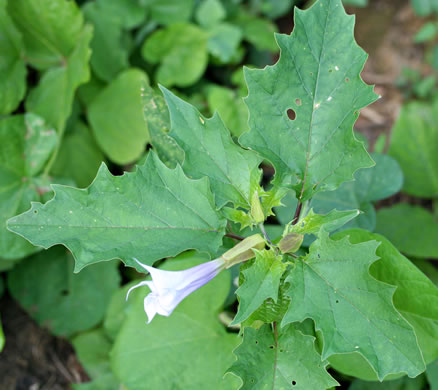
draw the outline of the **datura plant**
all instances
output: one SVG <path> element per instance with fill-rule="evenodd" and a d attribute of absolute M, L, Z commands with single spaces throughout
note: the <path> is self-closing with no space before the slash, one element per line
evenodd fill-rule
<path fill-rule="evenodd" d="M 384 380 L 406 375 L 413 378 L 423 372 L 427 364 L 438 357 L 438 291 L 430 281 L 383 237 L 363 230 L 338 230 L 346 223 L 358 216 L 359 210 L 341 211 L 335 209 L 323 216 L 312 210 L 312 198 L 318 193 L 336 190 L 343 182 L 352 181 L 355 171 L 372 168 L 375 163 L 352 131 L 361 109 L 378 99 L 371 86 L 365 84 L 360 75 L 368 55 L 354 41 L 354 17 L 345 13 L 341 0 L 319 0 L 307 11 L 295 10 L 293 34 L 275 36 L 282 53 L 277 63 L 262 69 L 244 69 L 249 93 L 245 101 L 249 111 L 249 131 L 234 140 L 218 114 L 207 119 L 192 106 L 161 86 L 163 96 L 145 85 L 137 90 L 142 93 L 149 132 L 158 126 L 163 115 L 170 115 L 171 128 L 149 152 L 143 164 L 122 176 L 113 176 L 103 163 L 93 183 L 86 190 L 53 184 L 54 197 L 46 203 L 33 203 L 29 211 L 8 220 L 8 229 L 44 249 L 61 243 L 73 253 L 76 273 L 92 264 L 117 258 L 140 272 L 148 272 L 152 278 L 135 285 L 144 291 L 144 307 L 150 322 L 155 315 L 169 316 L 161 324 L 171 320 L 176 306 L 197 289 L 200 294 L 207 283 L 233 266 L 241 267 L 236 293 L 239 305 L 232 324 L 239 327 L 241 342 L 234 351 L 226 377 L 233 376 L 239 389 L 327 389 L 339 385 L 327 370 L 329 366 L 339 372 L 369 380 Z M 159 261 L 189 250 L 208 253 L 212 260 L 182 271 L 169 271 L 151 267 Z M 276 237 L 266 223 L 282 205 L 282 198 L 291 194 L 298 200 L 291 220 Z M 262 184 L 262 164 L 274 166 L 275 176 L 271 182 Z M 154 388 L 153 384 L 136 383 L 129 388 Z M 175 149 L 163 159 L 162 145 Z M 153 327 L 157 317 L 149 324 L 142 322 L 143 327 Z M 217 383 L 212 388 L 224 388 Z"/>

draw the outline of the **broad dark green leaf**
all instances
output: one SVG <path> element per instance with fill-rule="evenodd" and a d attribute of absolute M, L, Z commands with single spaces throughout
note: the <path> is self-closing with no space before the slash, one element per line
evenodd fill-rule
<path fill-rule="evenodd" d="M 356 45 L 353 35 L 354 18 L 345 14 L 340 0 L 317 1 L 308 11 L 295 10 L 295 27 L 292 35 L 276 35 L 281 51 L 280 60 L 274 66 L 259 70 L 244 70 L 250 94 L 246 100 L 250 113 L 249 122 L 250 131 L 242 135 L 240 140 L 243 145 L 257 151 L 275 166 L 277 183 L 293 187 L 301 201 L 311 198 L 316 192 L 336 189 L 342 182 L 352 180 L 356 169 L 373 166 L 373 162 L 361 143 L 353 137 L 352 127 L 359 114 L 359 110 L 377 99 L 372 87 L 365 84 L 359 76 L 368 55 Z"/>
<path fill-rule="evenodd" d="M 170 123 L 169 112 L 165 101 L 162 95 L 156 92 L 148 85 L 145 82 L 142 87 L 142 98 L 144 119 L 146 121 L 151 140 L 152 147 L 163 162 L 170 168 L 174 168 L 178 164 L 182 165 L 184 158 L 184 152 L 172 137 L 167 134 L 170 130 Z"/>
<path fill-rule="evenodd" d="M 19 264 L 8 274 L 8 287 L 11 294 L 29 313 L 39 324 L 47 328 L 56 335 L 69 336 L 77 332 L 91 328 L 102 320 L 110 299 L 111 293 L 118 287 L 120 278 L 117 268 L 117 262 L 105 262 L 88 268 L 79 274 L 73 274 L 74 261 L 71 255 L 63 248 L 59 246 L 48 251 L 41 252 L 30 259 Z"/>
<path fill-rule="evenodd" d="M 426 383 L 424 375 L 421 375 L 415 378 L 409 378 L 405 377 L 398 379 L 389 381 L 385 381 L 381 383 L 377 382 L 373 382 L 365 381 L 358 379 L 354 380 L 350 386 L 349 386 L 348 390 L 423 390 Z"/>
<path fill-rule="evenodd" d="M 9 229 L 23 236 L 33 243 L 47 248 L 56 244 L 61 243 L 70 249 L 76 260 L 75 272 L 87 265 L 120 257 L 126 264 L 141 269 L 132 258 L 135 257 L 146 264 L 152 265 L 156 260 L 177 254 L 191 248 L 206 252 L 215 253 L 220 246 L 226 221 L 221 218 L 217 212 L 207 178 L 192 180 L 187 178 L 179 166 L 174 171 L 166 167 L 152 151 L 143 166 L 139 166 L 134 173 L 126 173 L 122 176 L 112 176 L 103 163 L 92 185 L 86 189 L 78 189 L 66 186 L 52 185 L 56 197 L 44 205 L 33 202 L 31 210 L 9 220 Z"/>
<path fill-rule="evenodd" d="M 62 132 L 67 120 L 71 113 L 74 95 L 78 86 L 88 81 L 90 76 L 88 62 L 90 55 L 89 43 L 92 36 L 92 30 L 91 26 L 85 26 L 81 31 L 75 41 L 76 45 L 68 58 L 64 58 L 61 63 L 45 72 L 39 82 L 38 86 L 31 91 L 26 100 L 26 109 L 41 116 L 50 124 L 56 127 L 58 132 Z M 19 0 L 18 3 L 23 2 Z"/>
<path fill-rule="evenodd" d="M 394 126 L 392 132 L 389 153 L 392 156 L 398 161 L 403 171 L 405 179 L 403 187 L 403 191 L 411 195 L 421 197 L 434 197 L 438 195 L 438 155 L 436 152 L 436 146 L 438 143 L 438 133 L 436 125 L 436 119 L 438 111 L 438 101 L 432 105 L 414 102 L 408 104 L 403 107 L 398 120 Z"/>
<path fill-rule="evenodd" d="M 136 69 L 129 69 L 122 73 L 95 97 L 88 108 L 87 115 L 97 142 L 109 159 L 119 164 L 127 164 L 136 161 L 141 155 L 145 149 L 145 145 L 150 139 L 149 133 L 142 112 L 142 107 L 141 88 L 143 84 L 148 82 L 147 76 L 143 71 Z"/>
<path fill-rule="evenodd" d="M 206 176 L 209 177 L 216 204 L 220 208 L 230 201 L 237 207 L 249 208 L 251 204 L 251 197 L 254 191 L 258 188 L 261 172 L 258 167 L 261 161 L 260 157 L 253 152 L 245 150 L 234 143 L 228 130 L 217 113 L 210 119 L 205 118 L 196 108 L 180 99 L 166 89 L 162 88 L 169 109 L 171 122 L 171 131 L 169 135 L 174 138 L 185 152 L 185 158 L 182 166 L 186 174 L 196 179 Z"/>
<path fill-rule="evenodd" d="M 23 98 L 26 90 L 26 66 L 23 60 L 24 54 L 24 47 L 21 34 L 17 29 L 8 14 L 6 8 L 7 4 L 6 0 L 0 0 L 0 51 L 1 55 L 0 60 L 0 115 L 8 114 L 16 109 L 20 102 Z"/>
<path fill-rule="evenodd" d="M 428 365 L 427 367 L 426 374 L 428 381 L 430 385 L 430 390 L 438 390 L 438 359 Z"/>
<path fill-rule="evenodd" d="M 213 27 L 209 30 L 208 47 L 208 51 L 222 63 L 229 63 L 238 56 L 238 49 L 242 39 L 242 33 L 240 29 L 233 25 L 228 23 L 222 23 Z"/>
<path fill-rule="evenodd" d="M 239 298 L 239 306 L 238 311 L 231 325 L 240 323 L 244 321 L 263 304 L 266 299 L 270 298 L 277 303 L 280 281 L 281 277 L 286 268 L 286 264 L 282 262 L 282 256 L 276 256 L 273 250 L 264 250 L 256 253 L 256 258 L 247 265 L 245 263 L 245 268 L 241 270 L 243 276 L 243 280 L 236 292 Z"/>
<path fill-rule="evenodd" d="M 142 48 L 142 54 L 145 59 L 153 64 L 158 64 L 158 68 L 155 77 L 157 82 L 167 87 L 175 85 L 181 87 L 186 87 L 193 84 L 200 79 L 206 69 L 208 61 L 208 53 L 207 48 L 208 34 L 195 25 L 190 24 L 178 23 L 157 31 L 152 34 L 145 42 Z"/>
<path fill-rule="evenodd" d="M 316 330 L 322 332 L 323 342 L 322 359 L 326 359 L 333 355 L 357 352 L 363 356 L 374 369 L 380 381 L 389 374 L 404 373 L 413 378 L 426 369 L 413 327 L 396 311 L 392 301 L 395 287 L 378 281 L 371 277 L 368 270 L 371 264 L 378 259 L 375 252 L 379 244 L 374 241 L 352 245 L 346 237 L 336 242 L 328 237 L 328 233 L 321 231 L 319 239 L 312 244 L 308 256 L 299 259 L 286 282 L 290 283 L 289 292 L 291 302 L 282 322 L 283 325 L 308 318 L 314 319 Z"/>
<path fill-rule="evenodd" d="M 246 13 L 242 13 L 240 17 L 235 22 L 242 30 L 244 38 L 258 49 L 261 50 L 266 50 L 274 52 L 279 51 L 273 34 L 278 31 L 275 24 L 268 20 L 252 16 Z"/>
<path fill-rule="evenodd" d="M 49 1 L 31 0 L 14 0 L 8 2 L 8 10 L 15 23 L 22 33 L 26 49 L 26 60 L 38 69 L 45 69 L 55 66 L 62 66 L 74 50 L 77 44 L 81 39 L 83 24 L 83 17 L 78 7 L 74 1 L 68 0 L 53 0 Z"/>
<path fill-rule="evenodd" d="M 83 122 L 77 121 L 72 130 L 65 134 L 56 160 L 51 169 L 52 174 L 59 177 L 67 177 L 72 179 L 79 187 L 84 188 L 88 186 L 93 180 L 104 157 L 90 131 Z"/>
<path fill-rule="evenodd" d="M 120 382 L 131 389 L 140 390 L 158 389 L 163 390 L 203 390 L 207 389 L 224 390 L 237 389 L 239 380 L 231 376 L 223 378 L 225 370 L 233 361 L 232 351 L 239 341 L 237 335 L 226 332 L 224 327 L 218 322 L 218 313 L 227 297 L 230 285 L 230 274 L 225 271 L 181 302 L 170 317 L 156 316 L 150 324 L 146 324 L 146 316 L 143 306 L 144 297 L 150 292 L 147 287 L 133 291 L 137 294 L 129 297 L 130 307 L 111 353 L 113 369 Z M 206 261 L 206 257 L 189 253 L 164 263 L 163 269 L 172 270 L 185 269 Z"/>
<path fill-rule="evenodd" d="M 409 256 L 421 258 L 433 258 L 438 259 L 438 217 L 421 206 L 414 206 L 404 203 L 400 203 L 390 207 L 379 209 L 377 213 L 377 219 L 376 232 L 381 234 L 388 238 L 399 250 Z"/>
<path fill-rule="evenodd" d="M 234 352 L 238 359 L 228 370 L 242 379 L 243 385 L 238 389 L 243 390 L 270 389 L 275 390 L 298 389 L 308 390 L 313 389 L 327 389 L 339 384 L 326 372 L 327 361 L 322 361 L 314 346 L 314 337 L 304 335 L 291 325 L 279 330 L 277 340 L 270 325 L 265 325 L 258 330 L 249 327 L 245 328 L 242 343 Z"/>
<path fill-rule="evenodd" d="M 1 223 L 0 244 L 0 257 L 9 260 L 18 259 L 40 250 L 31 245 L 24 239 L 6 230 L 6 220 L 11 217 L 24 211 L 28 208 L 31 201 L 41 200 L 43 193 L 49 191 L 48 184 L 43 179 L 33 176 L 39 173 L 42 167 L 51 154 L 56 143 L 56 134 L 53 129 L 44 124 L 42 119 L 32 114 L 27 114 L 26 116 L 20 115 L 8 117 L 0 120 L 0 142 L 2 146 L 0 154 L 0 219 Z"/>

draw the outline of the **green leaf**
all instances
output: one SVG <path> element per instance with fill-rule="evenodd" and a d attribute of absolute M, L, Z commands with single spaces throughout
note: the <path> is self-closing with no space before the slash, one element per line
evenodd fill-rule
<path fill-rule="evenodd" d="M 203 390 L 207 389 L 226 390 L 238 388 L 238 379 L 228 376 L 223 378 L 225 370 L 232 362 L 233 358 L 231 352 L 238 342 L 238 336 L 226 332 L 224 327 L 218 322 L 218 314 L 228 294 L 230 283 L 230 274 L 225 270 L 209 283 L 193 293 L 180 303 L 170 317 L 157 316 L 148 326 L 142 302 L 149 289 L 138 289 L 139 293 L 130 298 L 131 307 L 116 340 L 112 353 L 112 367 L 119 380 L 129 388 L 137 390 L 159 389 L 164 390 Z M 163 269 L 172 270 L 179 270 L 191 267 L 207 260 L 205 256 L 194 255 L 189 253 L 173 260 L 165 262 Z"/>
<path fill-rule="evenodd" d="M 2 327 L 1 318 L 0 316 L 0 352 L 2 351 L 5 343 L 5 338 Z"/>
<path fill-rule="evenodd" d="M 438 111 L 438 102 L 433 105 L 413 102 L 408 104 L 403 107 L 398 120 L 394 126 L 392 132 L 389 153 L 392 156 L 398 161 L 403 171 L 405 177 L 405 181 L 402 190 L 411 195 L 421 197 L 434 197 L 438 195 L 438 155 L 435 147 L 438 143 L 438 133 L 436 130 L 436 115 Z"/>
<path fill-rule="evenodd" d="M 95 265 L 76 275 L 73 274 L 73 258 L 63 247 L 57 247 L 47 251 L 41 252 L 28 261 L 22 262 L 9 272 L 8 287 L 11 294 L 29 313 L 39 324 L 46 327 L 56 335 L 69 336 L 77 332 L 91 328 L 102 320 L 110 299 L 111 293 L 118 287 L 120 278 L 117 270 L 118 262 L 108 262 Z"/>
<path fill-rule="evenodd" d="M 2 53 L 0 64 L 0 72 L 4 77 L 0 77 L 0 115 L 8 114 L 16 109 L 26 93 L 26 66 L 23 60 L 24 54 L 24 47 L 21 34 L 17 29 L 8 14 L 6 8 L 7 3 L 6 0 L 0 0 L 0 53 Z"/>
<path fill-rule="evenodd" d="M 343 181 L 353 180 L 353 174 L 357 169 L 373 166 L 372 161 L 361 143 L 354 138 L 352 128 L 360 109 L 376 100 L 373 88 L 362 81 L 360 74 L 367 56 L 356 44 L 353 37 L 354 17 L 345 14 L 340 0 L 317 1 L 308 11 L 295 10 L 295 27 L 293 35 L 276 35 L 281 51 L 280 60 L 274 66 L 259 70 L 244 70 L 250 94 L 246 100 L 250 114 L 249 125 L 251 130 L 240 137 L 240 143 L 257 151 L 274 165 L 276 172 L 275 182 L 294 187 L 298 198 L 302 201 L 309 199 L 318 191 L 335 190 Z M 292 121 L 289 116 L 293 116 L 292 110 L 296 116 Z"/>
<path fill-rule="evenodd" d="M 380 209 L 377 213 L 377 221 L 376 232 L 380 233 L 386 237 L 402 252 L 410 256 L 422 258 L 433 258 L 438 259 L 438 244 L 437 240 L 438 234 L 438 218 L 427 210 L 420 206 L 413 206 L 404 203 L 400 203 L 390 207 Z"/>
<path fill-rule="evenodd" d="M 56 135 L 51 128 L 44 124 L 42 119 L 32 114 L 27 114 L 26 116 L 20 115 L 8 117 L 0 120 L 0 143 L 3 147 L 0 157 L 0 219 L 1 223 L 0 244 L 0 257 L 9 260 L 18 259 L 40 250 L 31 245 L 24 239 L 6 230 L 6 220 L 11 217 L 28 209 L 30 202 L 41 199 L 43 193 L 51 190 L 43 187 L 48 184 L 33 176 L 38 173 L 52 152 L 56 139 Z"/>
<path fill-rule="evenodd" d="M 66 122 L 71 113 L 74 95 L 78 86 L 88 81 L 90 76 L 88 62 L 91 53 L 88 46 L 92 36 L 92 30 L 91 26 L 85 26 L 77 38 L 76 45 L 70 56 L 59 65 L 50 69 L 45 72 L 39 82 L 38 86 L 31 91 L 26 101 L 26 107 L 27 111 L 35 113 L 41 116 L 50 124 L 56 127 L 58 132 L 62 132 Z M 20 0 L 17 3 L 23 2 Z"/>
<path fill-rule="evenodd" d="M 364 381 L 359 379 L 354 380 L 348 389 L 349 390 L 421 390 L 425 388 L 426 381 L 424 375 L 421 375 L 413 379 L 405 377 L 399 379 L 388 381 L 384 381 L 383 383 L 375 382 Z"/>
<path fill-rule="evenodd" d="M 208 88 L 207 97 L 208 105 L 211 112 L 218 111 L 226 126 L 231 131 L 232 135 L 237 137 L 249 129 L 248 126 L 248 110 L 241 97 L 236 95 L 236 93 L 231 89 L 215 85 L 215 86 Z"/>
<path fill-rule="evenodd" d="M 156 92 L 148 85 L 144 82 L 142 89 L 142 98 L 144 119 L 146 121 L 151 140 L 151 143 L 155 151 L 160 158 L 169 168 L 173 168 L 178 164 L 182 165 L 184 158 L 184 152 L 172 137 L 167 134 L 170 129 L 170 121 L 169 114 L 166 103 L 162 95 Z"/>
<path fill-rule="evenodd" d="M 196 10 L 195 16 L 197 23 L 203 27 L 207 28 L 212 27 L 216 25 L 220 22 L 225 19 L 226 15 L 226 11 L 220 0 L 203 0 Z"/>
<path fill-rule="evenodd" d="M 430 385 L 430 390 L 438 390 L 438 359 L 433 362 L 429 364 L 427 368 L 426 373 L 427 378 Z"/>
<path fill-rule="evenodd" d="M 223 63 L 230 63 L 238 54 L 238 50 L 242 37 L 242 33 L 240 29 L 228 23 L 222 23 L 216 26 L 215 26 L 209 30 L 208 49 L 209 52 Z"/>
<path fill-rule="evenodd" d="M 26 49 L 26 60 L 35 67 L 39 69 L 47 69 L 53 66 L 61 66 L 74 50 L 77 44 L 81 39 L 83 24 L 83 17 L 78 7 L 74 1 L 60 0 L 54 0 L 41 2 L 40 0 L 14 0 L 8 2 L 8 10 L 15 23 L 22 33 Z"/>
<path fill-rule="evenodd" d="M 220 245 L 226 221 L 221 218 L 216 210 L 208 179 L 191 180 L 186 177 L 179 166 L 174 171 L 166 167 L 152 151 L 143 166 L 139 166 L 134 173 L 126 173 L 122 176 L 112 176 L 103 163 L 92 185 L 86 189 L 77 189 L 65 186 L 53 185 L 55 197 L 45 205 L 33 202 L 31 210 L 9 220 L 9 229 L 23 236 L 34 244 L 47 248 L 56 244 L 61 243 L 71 250 L 76 260 L 75 271 L 77 272 L 87 265 L 120 257 L 127 265 L 141 269 L 132 258 L 136 257 L 145 264 L 152 265 L 156 260 L 177 254 L 191 248 L 206 252 L 215 253 Z"/>
<path fill-rule="evenodd" d="M 247 14 L 242 14 L 240 18 L 234 22 L 241 28 L 244 38 L 258 49 L 261 50 L 266 50 L 274 52 L 278 52 L 278 47 L 275 40 L 274 35 L 277 31 L 277 27 L 275 24 L 268 20 L 251 16 Z"/>
<path fill-rule="evenodd" d="M 422 26 L 419 31 L 415 34 L 414 38 L 414 42 L 417 43 L 422 43 L 433 40 L 437 35 L 438 33 L 438 26 L 433 22 L 428 22 Z"/>
<path fill-rule="evenodd" d="M 378 257 L 375 253 L 378 243 L 374 241 L 352 245 L 346 237 L 338 241 L 330 240 L 327 232 L 321 231 L 319 239 L 312 244 L 308 256 L 299 259 L 285 283 L 290 283 L 289 293 L 291 302 L 282 322 L 283 325 L 308 318 L 314 319 L 316 330 L 322 332 L 323 341 L 322 359 L 326 359 L 333 355 L 357 352 L 363 356 L 373 368 L 380 380 L 393 373 L 404 373 L 413 378 L 425 370 L 423 358 L 417 343 L 416 335 L 411 326 L 396 310 L 392 301 L 395 288 L 372 278 L 367 270 Z"/>
<path fill-rule="evenodd" d="M 142 47 L 142 54 L 145 59 L 153 64 L 158 64 L 158 68 L 155 77 L 157 82 L 169 87 L 175 85 L 181 87 L 186 87 L 193 84 L 200 79 L 206 69 L 208 61 L 207 43 L 208 39 L 208 34 L 196 26 L 189 24 L 177 23 L 155 32 L 147 39 Z"/>
<path fill-rule="evenodd" d="M 251 204 L 251 198 L 253 191 L 257 188 L 261 174 L 258 166 L 262 160 L 254 152 L 245 150 L 234 143 L 228 131 L 217 114 L 208 119 L 201 115 L 197 109 L 191 105 L 178 98 L 166 89 L 162 88 L 163 93 L 169 108 L 171 123 L 171 131 L 169 135 L 174 138 L 185 152 L 185 159 L 182 166 L 186 174 L 196 179 L 206 176 L 209 177 L 216 204 L 220 208 L 230 201 L 237 207 L 249 208 Z"/>
<path fill-rule="evenodd" d="M 438 12 L 438 3 L 434 0 L 411 0 L 411 3 L 413 8 L 415 12 L 418 16 L 427 16 L 435 12 Z"/>
<path fill-rule="evenodd" d="M 183 0 L 185 1 L 177 0 L 140 0 L 140 3 L 145 6 L 148 11 L 150 15 L 150 19 L 160 24 L 167 25 L 171 25 L 180 22 L 187 22 L 191 17 L 194 4 L 194 0 Z"/>
<path fill-rule="evenodd" d="M 314 337 L 304 335 L 291 325 L 279 330 L 278 340 L 268 324 L 257 330 L 246 326 L 244 331 L 243 342 L 234 352 L 238 360 L 229 368 L 229 372 L 241 377 L 243 384 L 239 390 L 262 389 L 284 390 L 289 389 L 327 389 L 338 384 L 326 371 L 327 362 L 322 361 L 314 346 Z"/>
<path fill-rule="evenodd" d="M 280 280 L 282 275 L 286 268 L 286 264 L 282 262 L 282 256 L 276 256 L 273 250 L 256 251 L 256 258 L 247 265 L 245 263 L 245 268 L 241 270 L 243 276 L 243 280 L 236 292 L 239 297 L 239 306 L 238 311 L 231 325 L 237 324 L 244 321 L 263 304 L 266 299 L 270 298 L 275 302 L 277 302 Z"/>
<path fill-rule="evenodd" d="M 96 96 L 88 108 L 87 116 L 98 144 L 107 156 L 116 163 L 121 165 L 131 163 L 138 159 L 144 151 L 146 143 L 149 142 L 150 138 L 147 127 L 144 121 L 142 110 L 141 89 L 142 85 L 148 81 L 147 76 L 143 71 L 136 69 L 129 69 L 122 73 Z"/>
<path fill-rule="evenodd" d="M 65 134 L 56 160 L 51 169 L 51 174 L 60 177 L 60 176 L 71 178 L 79 187 L 84 188 L 88 186 L 93 180 L 101 163 L 104 159 L 103 153 L 99 149 L 90 131 L 82 121 L 77 121 L 73 127 L 73 130 Z"/>
<path fill-rule="evenodd" d="M 124 0 L 97 0 L 98 8 L 103 12 L 110 16 L 120 24 L 123 28 L 130 29 L 137 27 L 143 23 L 146 15 L 145 7 L 141 5 L 139 0 L 126 1 Z"/>

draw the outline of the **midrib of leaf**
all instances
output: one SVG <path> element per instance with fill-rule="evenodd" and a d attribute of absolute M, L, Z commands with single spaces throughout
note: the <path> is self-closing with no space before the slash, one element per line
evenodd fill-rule
<path fill-rule="evenodd" d="M 335 288 L 332 284 L 313 268 L 310 263 L 302 261 L 303 264 L 308 266 L 311 270 L 329 286 L 335 293 L 339 295 L 353 307 L 365 320 L 372 324 L 374 328 L 379 334 L 383 335 L 386 340 L 390 342 L 395 349 L 396 349 L 410 361 L 413 366 L 417 365 L 410 359 L 408 355 L 407 355 L 397 347 L 397 345 L 393 343 L 391 339 L 386 336 L 386 334 L 381 331 L 379 327 L 358 308 L 356 307 L 354 303 L 350 301 L 347 297 L 340 292 L 340 290 Z M 403 321 L 405 319 L 402 317 Z M 322 331 L 321 328 L 318 329 Z M 366 361 L 368 359 L 365 357 Z M 339 261 L 342 262 L 344 261 Z"/>

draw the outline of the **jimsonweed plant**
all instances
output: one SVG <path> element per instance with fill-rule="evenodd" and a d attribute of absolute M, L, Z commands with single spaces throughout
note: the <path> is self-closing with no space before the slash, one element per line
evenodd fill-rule
<path fill-rule="evenodd" d="M 341 0 L 321 0 L 305 11 L 295 10 L 295 31 L 290 35 L 275 35 L 282 54 L 276 64 L 262 69 L 245 69 L 250 130 L 235 141 L 218 114 L 209 118 L 162 86 L 167 112 L 162 97 L 145 84 L 142 93 L 148 127 L 159 126 L 170 115 L 171 133 L 162 135 L 164 144 L 179 152 L 162 160 L 152 147 L 144 163 L 123 176 L 113 176 L 103 163 L 93 183 L 86 190 L 52 184 L 53 198 L 44 204 L 35 202 L 29 211 L 8 220 L 8 229 L 45 248 L 61 243 L 73 253 L 76 273 L 92 264 L 117 258 L 140 272 L 148 271 L 152 278 L 129 288 L 125 294 L 137 287 L 132 305 L 144 305 L 150 324 L 144 324 L 145 315 L 127 317 L 111 353 L 111 364 L 118 381 L 130 389 L 186 388 L 193 389 L 329 389 L 339 384 L 327 371 L 329 366 L 341 373 L 368 380 L 383 380 L 405 375 L 414 378 L 424 371 L 427 364 L 438 357 L 438 291 L 431 281 L 383 237 L 361 229 L 341 230 L 360 215 L 360 211 L 332 209 L 320 214 L 312 202 L 321 194 L 335 190 L 375 163 L 352 130 L 361 109 L 379 98 L 359 77 L 368 55 L 353 40 L 354 17 L 346 15 Z M 239 305 L 231 325 L 238 326 L 242 337 L 226 333 L 216 318 L 231 286 L 221 279 L 232 265 L 240 264 L 237 294 Z M 280 217 L 283 199 L 291 199 L 296 206 L 280 231 L 269 226 L 267 218 Z M 180 375 L 166 369 L 166 362 L 187 353 L 194 358 L 180 363 Z M 263 182 L 261 164 L 273 165 L 276 174 L 270 183 Z M 185 253 L 200 260 L 166 260 L 158 269 L 152 267 L 157 261 Z M 147 365 L 135 357 L 149 350 Z M 164 369 L 162 378 L 146 374 Z M 159 329 L 167 336 L 158 339 L 154 336 Z M 366 202 L 380 198 L 373 192 Z M 231 374 L 219 379 L 226 370 Z"/>

